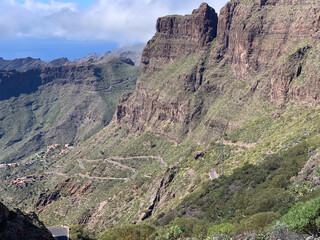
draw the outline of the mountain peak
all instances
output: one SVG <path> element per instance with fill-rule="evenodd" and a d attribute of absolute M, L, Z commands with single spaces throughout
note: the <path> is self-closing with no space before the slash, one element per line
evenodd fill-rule
<path fill-rule="evenodd" d="M 198 9 L 194 9 L 192 13 L 193 14 L 197 14 L 201 13 L 205 12 L 204 13 L 208 11 L 210 12 L 211 11 L 215 11 L 212 7 L 207 4 L 208 3 L 203 2 Z"/>
<path fill-rule="evenodd" d="M 217 32 L 218 16 L 214 9 L 205 3 L 202 3 L 199 8 L 194 10 L 191 15 L 179 16 L 181 15 L 172 15 L 158 18 L 156 26 L 156 35 L 149 42 L 143 53 L 142 62 L 143 72 L 147 69 L 158 70 L 165 64 L 173 61 L 185 55 L 198 52 L 209 43 L 217 36 Z"/>

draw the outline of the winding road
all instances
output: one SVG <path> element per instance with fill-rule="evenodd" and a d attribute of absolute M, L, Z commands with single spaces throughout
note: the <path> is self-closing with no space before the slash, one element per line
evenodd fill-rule
<path fill-rule="evenodd" d="M 155 159 L 159 160 L 160 163 L 165 167 L 167 167 L 167 163 L 159 156 L 141 156 L 127 157 L 113 156 L 115 157 L 110 157 L 107 159 L 122 160 L 138 159 Z"/>
<path fill-rule="evenodd" d="M 78 162 L 81 169 L 84 169 L 84 167 L 81 159 L 77 159 Z"/>
<path fill-rule="evenodd" d="M 55 239 L 56 240 L 69 240 L 69 227 L 61 226 L 58 226 L 49 228 L 48 229 L 52 234 Z"/>
<path fill-rule="evenodd" d="M 129 166 L 114 160 L 120 160 L 141 159 L 156 159 L 160 162 L 163 167 L 167 167 L 167 163 L 159 156 L 143 156 L 125 157 L 115 156 L 113 157 L 109 157 L 105 159 L 95 159 L 91 160 L 85 159 L 77 159 L 78 164 L 81 169 L 85 169 L 84 164 L 83 166 L 83 161 L 92 162 L 96 162 L 105 161 L 112 164 L 122 168 L 133 172 L 135 174 L 129 178 L 124 178 L 108 177 L 104 177 L 90 176 L 86 174 L 83 174 L 79 173 L 72 176 L 78 176 L 84 178 L 90 179 L 107 180 L 122 180 L 127 182 L 131 180 L 129 179 L 134 179 L 138 173 L 138 170 Z M 49 172 L 46 172 L 46 174 L 53 174 L 65 177 L 69 177 L 65 174 L 57 171 L 53 171 Z"/>
<path fill-rule="evenodd" d="M 121 180 L 128 181 L 131 179 L 129 178 L 124 178 L 108 177 L 99 177 L 91 176 L 83 174 L 79 174 L 77 175 L 83 178 L 91 179 L 106 180 Z"/>

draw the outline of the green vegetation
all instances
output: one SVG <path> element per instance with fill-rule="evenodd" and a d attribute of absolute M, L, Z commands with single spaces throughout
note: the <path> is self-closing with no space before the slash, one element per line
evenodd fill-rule
<path fill-rule="evenodd" d="M 290 226 L 293 230 L 311 235 L 318 237 L 320 236 L 320 197 L 313 199 L 306 202 L 299 202 L 292 207 L 288 213 L 284 216 L 282 220 Z"/>
<path fill-rule="evenodd" d="M 77 225 L 72 225 L 74 226 L 70 226 L 69 237 L 70 240 L 95 240 L 94 236 L 92 234 L 89 230 L 86 229 L 81 226 Z"/>
<path fill-rule="evenodd" d="M 83 224 L 70 229 L 75 239 L 92 238 L 82 227 L 91 227 L 97 237 L 104 230 L 99 240 L 116 239 L 204 239 L 216 236 L 228 239 L 239 233 L 264 240 L 273 235 L 275 239 L 301 239 L 300 233 L 319 235 L 319 183 L 313 176 L 319 177 L 320 121 L 319 109 L 311 97 L 307 103 L 300 99 L 291 102 L 291 94 L 301 99 L 314 85 L 311 80 L 319 76 L 319 47 L 307 39 L 298 44 L 288 45 L 289 51 L 276 60 L 275 66 L 258 68 L 256 72 L 240 77 L 233 75 L 236 68 L 246 73 L 252 71 L 246 66 L 231 66 L 225 58 L 218 59 L 219 45 L 214 41 L 207 48 L 211 50 L 188 55 L 162 66 L 163 70 L 143 73 L 135 93 L 129 92 L 122 97 L 128 101 L 123 106 L 127 115 L 120 123 L 115 121 L 94 135 L 111 120 L 119 97 L 124 91 L 133 90 L 139 70 L 124 59 L 111 59 L 94 65 L 94 75 L 84 81 L 91 83 L 44 89 L 45 97 L 39 89 L 40 101 L 49 102 L 50 110 L 39 104 L 29 104 L 19 112 L 14 110 L 35 96 L 22 96 L 8 101 L 2 112 L 10 110 L 20 126 L 12 131 L 15 137 L 5 142 L 9 147 L 24 143 L 23 129 L 30 129 L 35 132 L 58 125 L 65 135 L 54 140 L 76 141 L 76 148 L 64 155 L 51 152 L 43 163 L 35 155 L 30 158 L 37 161 L 33 166 L 2 169 L 0 185 L 1 197 L 6 202 L 26 209 L 39 211 L 40 217 L 47 225 L 66 224 Z M 273 21 L 272 17 L 262 18 L 264 11 L 276 7 L 271 4 L 260 9 L 258 14 L 242 21 L 243 28 L 256 29 L 261 21 Z M 43 180 L 21 187 L 11 184 L 18 177 L 32 173 L 43 174 Z M 60 120 L 79 115 L 66 115 L 71 107 L 74 113 L 87 113 L 75 125 L 64 122 L 60 125 Z M 270 89 L 272 84 L 279 84 L 281 98 L 270 104 Z M 35 206 L 40 196 L 49 196 L 57 194 L 55 199 L 43 208 Z M 50 137 L 41 135 L 38 139 L 42 147 Z M 208 173 L 214 171 L 220 176 L 211 181 Z M 248 51 L 248 58 L 256 60 L 256 51 Z M 158 33 L 155 40 L 163 44 L 166 39 Z M 284 86 L 271 77 L 277 76 L 278 70 Z M 280 5 L 291 13 L 297 8 Z M 172 44 L 181 44 L 181 39 L 170 39 Z M 34 130 L 33 125 L 40 118 L 44 118 Z M 202 153 L 199 158 L 193 157 L 196 150 Z M 5 150 L 4 155 L 13 151 L 13 147 Z M 253 0 L 244 0 L 243 4 L 252 4 Z M 156 54 L 162 54 L 162 49 L 155 49 Z M 273 49 L 267 44 L 264 49 Z M 25 126 L 25 119 L 31 119 Z M 1 131 L 8 126 L 0 126 Z"/>
<path fill-rule="evenodd" d="M 126 225 L 109 229 L 100 235 L 99 240 L 116 240 L 114 239 L 121 240 L 133 240 L 131 239 L 139 240 L 143 240 L 148 239 L 150 235 L 155 231 L 154 227 L 144 224 L 140 224 L 136 225 Z"/>
<path fill-rule="evenodd" d="M 0 162 L 12 162 L 23 159 L 44 148 L 48 145 L 57 143 L 61 144 L 72 143 L 76 144 L 88 138 L 100 130 L 110 122 L 114 113 L 119 97 L 126 91 L 134 90 L 136 81 L 140 74 L 140 68 L 133 66 L 125 59 L 112 58 L 86 67 L 80 65 L 75 68 L 66 68 L 60 71 L 62 75 L 55 78 L 51 76 L 46 76 L 47 73 L 39 73 L 52 80 L 47 83 L 43 80 L 44 84 L 38 87 L 37 91 L 27 94 L 23 94 L 0 102 L 0 152 L 1 150 Z M 20 77 L 27 78 L 31 75 L 27 72 Z M 32 76 L 35 78 L 40 76 Z"/>
<path fill-rule="evenodd" d="M 223 224 L 214 225 L 209 228 L 208 233 L 209 236 L 216 235 L 220 235 L 222 234 L 227 235 L 231 234 L 234 230 L 235 228 L 234 224 L 230 223 L 221 223 Z"/>
<path fill-rule="evenodd" d="M 234 229 L 249 230 L 262 230 L 273 221 L 280 218 L 281 214 L 285 214 L 291 207 L 294 198 L 294 194 L 289 187 L 291 178 L 297 175 L 300 170 L 309 158 L 308 152 L 314 149 L 313 142 L 302 141 L 302 142 L 293 147 L 289 148 L 278 153 L 266 156 L 264 161 L 258 165 L 246 164 L 241 168 L 236 169 L 230 176 L 221 178 L 221 179 L 203 183 L 201 189 L 192 193 L 186 197 L 177 210 L 180 211 L 184 209 L 185 213 L 188 213 L 189 209 L 197 213 L 197 218 L 212 221 L 216 224 L 230 222 L 236 224 Z"/>
<path fill-rule="evenodd" d="M 237 226 L 237 230 L 240 231 L 256 231 L 261 232 L 270 224 L 281 217 L 281 214 L 272 212 L 262 212 L 255 214 L 244 220 L 240 222 L 241 223 Z"/>

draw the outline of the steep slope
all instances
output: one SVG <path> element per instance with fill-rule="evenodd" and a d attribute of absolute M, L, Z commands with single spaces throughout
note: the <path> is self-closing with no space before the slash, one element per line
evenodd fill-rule
<path fill-rule="evenodd" d="M 133 66 L 133 62 L 129 59 L 123 58 L 112 58 L 93 64 L 89 64 L 33 69 L 25 72 L 7 71 L 0 72 L 0 136 L 1 162 L 12 162 L 27 156 L 51 144 L 74 144 L 87 138 L 109 123 L 120 95 L 125 91 L 134 89 L 135 82 L 140 73 L 139 68 Z"/>
<path fill-rule="evenodd" d="M 0 203 L 0 239 L 13 240 L 19 239 L 32 240 L 52 240 L 54 239 L 49 231 L 45 227 L 37 218 L 36 214 L 23 214 L 20 210 L 16 209 L 15 211 L 10 211 L 7 207 Z"/>
<path fill-rule="evenodd" d="M 304 139 L 309 139 L 317 149 L 319 145 L 317 127 L 319 123 L 318 106 L 319 81 L 317 72 L 319 68 L 319 43 L 314 33 L 319 30 L 317 17 L 319 5 L 317 2 L 265 1 L 231 1 L 221 11 L 217 26 L 212 9 L 204 3 L 190 16 L 170 16 L 158 19 L 157 33 L 144 50 L 142 59 L 143 73 L 133 94 L 123 96 L 120 100 L 113 122 L 105 129 L 91 139 L 96 144 L 89 146 L 82 145 L 75 156 L 87 155 L 91 158 L 99 158 L 102 151 L 104 156 L 119 156 L 160 155 L 171 167 L 175 177 L 166 185 L 166 173 L 160 169 L 144 184 L 130 193 L 134 198 L 131 210 L 118 210 L 122 206 L 128 206 L 124 199 L 131 187 L 127 187 L 107 202 L 111 207 L 107 207 L 98 214 L 115 214 L 112 207 L 118 209 L 116 214 L 122 221 L 126 221 L 126 211 L 132 214 L 130 220 L 140 221 L 154 215 L 160 215 L 177 204 L 191 192 L 197 189 L 199 182 L 208 180 L 208 172 L 214 168 L 219 174 L 230 174 L 235 168 L 240 167 L 246 162 L 257 163 L 272 153 L 276 153 L 284 149 L 288 151 L 296 144 Z M 200 34 L 195 30 L 185 35 L 185 29 L 192 29 L 193 24 L 191 19 L 202 19 L 200 29 L 207 29 L 208 34 L 216 32 L 208 30 L 216 26 L 217 38 Z M 201 211 L 189 209 L 186 215 L 180 213 L 186 209 L 186 205 L 178 212 L 164 216 L 171 219 L 177 216 L 195 217 Z M 203 155 L 196 163 L 191 153 L 196 150 L 201 150 Z M 217 140 L 222 134 L 224 138 L 222 146 Z M 143 199 L 138 212 L 135 204 Z M 273 45 L 271 39 L 280 40 Z M 299 165 L 294 169 L 295 173 L 300 170 Z M 282 24 L 286 26 L 282 30 L 278 29 Z M 141 214 L 143 208 L 148 215 Z M 110 134 L 118 137 L 109 139 Z M 312 149 L 308 145 L 304 151 Z M 105 220 L 111 224 L 115 223 L 111 220 Z M 310 121 L 306 124 L 306 115 Z M 184 22 L 190 23 L 186 28 Z M 93 214 L 92 223 L 96 221 Z M 299 163 L 305 164 L 305 159 Z M 223 167 L 220 159 L 224 160 Z"/>
<path fill-rule="evenodd" d="M 319 30 L 320 26 L 319 17 L 319 1 L 275 1 L 254 1 L 250 4 L 245 4 L 239 1 L 230 1 L 221 11 L 221 16 L 219 20 L 217 44 L 218 42 L 219 52 L 226 56 L 235 76 L 240 79 L 248 79 L 250 74 L 257 75 L 267 71 L 268 87 L 268 98 L 273 102 L 280 104 L 284 101 L 292 100 L 297 101 L 318 102 L 319 86 L 317 79 L 317 67 L 318 62 L 310 63 L 310 58 L 318 54 Z"/>
<path fill-rule="evenodd" d="M 281 0 L 275 1 L 233 0 L 222 9 L 218 19 L 214 10 L 204 3 L 190 15 L 162 17 L 157 21 L 157 33 L 144 50 L 142 60 L 143 73 L 137 82 L 136 90 L 121 97 L 112 121 L 108 126 L 78 145 L 77 149 L 58 159 L 52 159 L 43 165 L 40 174 L 46 174 L 41 185 L 27 186 L 28 191 L 43 192 L 35 196 L 14 186 L 7 187 L 5 199 L 15 199 L 18 194 L 29 194 L 28 207 L 35 208 L 46 223 L 53 224 L 53 219 L 65 224 L 82 224 L 98 232 L 117 225 L 144 222 L 157 226 L 152 239 L 163 239 L 165 234 L 177 225 L 189 227 L 189 236 L 203 239 L 225 229 L 226 233 L 245 232 L 261 232 L 264 227 L 287 213 L 295 201 L 304 201 L 319 196 L 317 179 L 309 182 L 319 171 L 320 128 L 319 101 L 317 96 L 319 92 L 320 47 L 318 37 L 319 1 L 297 1 Z M 21 168 L 5 169 L 2 180 L 7 184 L 23 170 L 28 174 L 36 168 Z M 215 230 L 208 234 L 209 225 Z M 22 205 L 27 202 L 14 200 Z"/>

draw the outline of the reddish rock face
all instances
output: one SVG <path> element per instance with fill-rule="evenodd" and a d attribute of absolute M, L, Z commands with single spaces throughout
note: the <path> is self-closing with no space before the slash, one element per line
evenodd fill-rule
<path fill-rule="evenodd" d="M 268 72 L 266 77 L 270 80 L 269 98 L 273 102 L 281 102 L 289 97 L 294 100 L 306 98 L 318 99 L 316 91 L 311 92 L 307 89 L 294 89 L 291 85 L 292 80 L 302 72 L 303 59 L 298 58 L 286 59 L 280 59 L 286 54 L 290 55 L 292 51 L 304 41 L 314 43 L 320 39 L 320 9 L 319 4 L 308 0 L 261 0 L 251 4 L 245 4 L 241 1 L 237 0 L 228 3 L 220 10 L 217 38 L 220 54 L 223 58 L 227 59 L 232 68 L 234 75 L 240 79 L 246 79 L 248 75 L 257 74 L 264 72 Z M 308 45 L 305 44 L 301 48 L 303 52 Z M 320 88 L 317 84 L 311 88 Z M 283 64 L 286 60 L 288 64 Z"/>
<path fill-rule="evenodd" d="M 214 9 L 204 2 L 199 8 L 193 11 L 191 15 L 181 16 L 168 16 L 159 18 L 156 25 L 156 29 L 157 31 L 155 35 L 149 42 L 143 52 L 142 59 L 142 68 L 144 72 L 148 70 L 153 71 L 162 69 L 163 65 L 169 62 L 173 61 L 182 56 L 197 52 L 199 51 L 216 37 L 217 29 L 218 17 Z"/>

